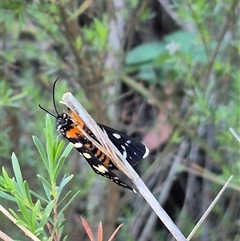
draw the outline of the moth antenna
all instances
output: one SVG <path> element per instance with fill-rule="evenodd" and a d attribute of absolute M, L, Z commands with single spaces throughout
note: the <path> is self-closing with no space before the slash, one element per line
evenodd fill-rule
<path fill-rule="evenodd" d="M 55 95 L 55 88 L 56 84 L 60 77 L 59 77 L 54 81 L 53 88 L 53 102 L 54 108 L 58 116 L 59 116 L 59 113 L 56 106 Z"/>
<path fill-rule="evenodd" d="M 47 113 L 56 118 L 59 118 L 57 117 L 61 115 L 59 113 L 56 106 L 55 95 L 55 88 L 56 84 L 60 77 L 59 77 L 54 81 L 53 86 L 52 94 L 53 96 L 53 103 L 55 111 L 57 115 L 54 115 L 54 114 L 50 112 L 39 104 L 39 107 Z"/>
<path fill-rule="evenodd" d="M 47 113 L 56 118 L 58 117 L 56 116 L 43 107 L 39 104 L 39 107 Z"/>

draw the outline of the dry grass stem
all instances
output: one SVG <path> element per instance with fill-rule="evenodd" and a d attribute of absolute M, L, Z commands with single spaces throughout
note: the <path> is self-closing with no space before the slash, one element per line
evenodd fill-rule
<path fill-rule="evenodd" d="M 97 124 L 87 112 L 83 107 L 74 97 L 71 93 L 67 93 L 63 95 L 62 102 L 64 104 L 73 111 L 78 114 L 87 126 L 93 133 L 99 141 L 103 147 L 107 149 L 111 153 L 110 158 L 111 156 L 113 162 L 117 167 L 117 168 L 130 178 L 136 186 L 141 194 L 152 208 L 156 214 L 165 225 L 170 232 L 176 240 L 181 241 L 186 241 L 186 239 L 174 223 L 167 214 L 164 209 L 160 206 L 158 202 L 135 171 L 122 155 L 112 143 L 109 139 L 106 133 L 103 132 Z"/>
<path fill-rule="evenodd" d="M 230 176 L 230 177 L 222 188 L 219 192 L 218 194 L 210 205 L 201 218 L 195 226 L 187 238 L 188 241 L 190 241 L 193 236 L 196 232 L 197 230 L 206 218 L 216 203 L 219 199 L 222 194 L 225 190 L 227 186 L 233 177 L 234 176 Z"/>
<path fill-rule="evenodd" d="M 30 237 L 32 240 L 37 241 L 41 241 L 27 229 L 24 226 L 17 224 L 17 219 L 12 216 L 1 204 L 0 206 L 0 211 L 9 219 L 16 225 L 24 232 L 26 236 Z"/>

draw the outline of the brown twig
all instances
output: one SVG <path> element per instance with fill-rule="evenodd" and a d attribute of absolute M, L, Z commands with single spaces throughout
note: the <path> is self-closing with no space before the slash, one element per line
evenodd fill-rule
<path fill-rule="evenodd" d="M 230 7 L 228 15 L 226 16 L 226 20 L 221 30 L 217 39 L 217 45 L 212 54 L 208 63 L 208 66 L 205 77 L 203 80 L 204 84 L 205 83 L 208 81 L 214 62 L 216 57 L 218 53 L 223 39 L 228 29 L 230 24 L 231 24 L 231 19 L 239 2 L 237 0 L 233 0 L 232 3 L 231 7 Z"/>

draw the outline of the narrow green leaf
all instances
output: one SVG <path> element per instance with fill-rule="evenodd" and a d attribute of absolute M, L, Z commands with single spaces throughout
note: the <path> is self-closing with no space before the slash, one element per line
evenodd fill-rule
<path fill-rule="evenodd" d="M 59 215 L 59 225 L 58 228 L 59 226 L 59 231 L 62 233 L 63 228 L 66 222 L 66 220 L 63 213 L 59 213 L 58 217 Z"/>
<path fill-rule="evenodd" d="M 2 167 L 2 173 L 5 180 L 5 184 L 4 187 L 10 191 L 14 190 L 15 188 L 15 186 L 12 181 L 13 181 L 13 180 L 9 178 L 8 174 L 5 169 L 6 168 Z"/>
<path fill-rule="evenodd" d="M 3 189 L 8 190 L 5 188 L 9 185 L 7 185 L 7 182 L 1 175 L 0 178 L 0 187 Z M 4 167 L 3 166 L 3 168 L 4 168 Z"/>
<path fill-rule="evenodd" d="M 40 227 L 36 229 L 34 233 L 36 236 L 41 235 L 39 234 L 44 234 L 45 233 L 43 228 L 41 227 Z M 45 238 L 44 240 L 46 240 Z"/>
<path fill-rule="evenodd" d="M 62 205 L 60 204 L 64 202 L 66 198 L 70 195 L 72 191 L 71 190 L 67 192 L 63 198 L 62 197 L 58 203 L 58 206 Z"/>
<path fill-rule="evenodd" d="M 4 192 L 0 190 L 0 197 L 13 202 L 16 202 L 15 198 L 5 192 Z"/>
<path fill-rule="evenodd" d="M 16 223 L 16 224 L 26 227 L 28 229 L 30 229 L 29 226 L 29 224 L 23 220 L 22 219 L 18 219 Z M 30 230 L 30 231 L 31 231 L 32 230 Z"/>
<path fill-rule="evenodd" d="M 12 163 L 13 169 L 16 179 L 17 182 L 19 187 L 20 187 L 20 190 L 24 192 L 23 187 L 23 180 L 20 168 L 19 163 L 15 154 L 16 153 L 12 153 Z"/>
<path fill-rule="evenodd" d="M 64 177 L 63 176 L 62 180 L 59 187 L 61 188 L 59 189 L 63 189 L 66 184 L 72 179 L 74 175 L 73 174 L 68 177 L 65 177 L 65 174 Z"/>
<path fill-rule="evenodd" d="M 53 146 L 54 140 L 55 138 L 53 136 L 53 127 L 52 123 L 51 118 L 48 113 L 46 116 L 45 126 L 46 124 L 46 130 L 45 128 L 48 139 L 49 138 L 51 146 Z"/>
<path fill-rule="evenodd" d="M 58 228 L 58 231 L 60 231 L 60 228 L 64 225 L 66 220 L 65 219 L 63 214 L 58 213 L 58 220 L 57 224 L 53 226 L 52 234 L 53 233 L 55 233 Z"/>
<path fill-rule="evenodd" d="M 33 204 L 31 196 L 29 187 L 27 182 L 25 180 L 23 184 L 24 186 L 25 196 L 28 201 L 30 206 L 31 206 L 32 208 Z"/>
<path fill-rule="evenodd" d="M 20 219 L 19 215 L 13 210 L 10 208 L 9 209 L 10 213 L 18 220 Z"/>
<path fill-rule="evenodd" d="M 65 159 L 66 158 L 62 156 L 59 161 L 58 161 L 56 166 L 54 176 L 55 174 L 55 179 L 57 179 L 59 173 L 64 163 Z"/>
<path fill-rule="evenodd" d="M 59 213 L 63 213 L 67 207 L 71 204 L 73 200 L 80 192 L 80 189 L 77 193 L 76 191 L 76 195 L 75 193 L 72 198 L 68 201 L 60 211 Z"/>
<path fill-rule="evenodd" d="M 68 236 L 65 236 L 63 239 L 63 241 L 66 241 Z"/>
<path fill-rule="evenodd" d="M 73 147 L 70 143 L 69 143 L 65 149 L 64 150 L 62 154 L 55 167 L 55 177 L 56 179 L 64 163 L 66 158 L 69 154 Z"/>
<path fill-rule="evenodd" d="M 52 211 L 54 204 L 54 200 L 52 200 L 52 201 L 48 203 L 47 207 L 46 207 L 41 220 L 40 222 L 40 226 L 43 227 L 44 227 L 44 226 L 48 220 L 49 217 Z"/>
<path fill-rule="evenodd" d="M 30 189 L 30 193 L 35 197 L 41 201 L 47 203 L 50 201 L 46 199 L 41 196 L 37 193 L 31 190 Z"/>
<path fill-rule="evenodd" d="M 50 183 L 44 178 L 40 175 L 38 173 L 37 176 L 40 180 L 43 184 L 44 182 L 44 184 L 50 191 L 52 188 L 52 187 Z"/>
<path fill-rule="evenodd" d="M 56 140 L 55 145 L 56 143 L 56 149 L 54 150 L 56 150 L 54 154 L 56 155 L 54 155 L 55 159 L 55 164 L 58 159 L 64 148 L 64 144 L 65 145 L 64 141 L 61 141 L 59 144 Z"/>
<path fill-rule="evenodd" d="M 16 195 L 16 200 L 19 208 L 26 222 L 29 224 L 31 223 L 31 217 L 28 210 L 25 205 L 24 202 L 25 201 L 17 196 L 19 195 Z"/>
<path fill-rule="evenodd" d="M 47 180 L 42 177 L 43 176 L 37 175 L 38 179 L 39 178 L 43 185 L 44 190 L 49 201 L 51 200 L 51 195 L 50 195 L 52 188 L 52 187 Z"/>
<path fill-rule="evenodd" d="M 47 155 L 49 166 L 48 171 L 51 179 L 53 178 L 54 168 L 54 154 L 53 156 L 54 148 L 54 144 L 53 129 L 51 120 L 48 114 L 46 117 L 46 127 L 45 131 L 46 145 Z"/>
<path fill-rule="evenodd" d="M 66 158 L 69 154 L 72 149 L 73 149 L 73 145 L 70 143 L 69 143 L 63 152 L 62 155 L 63 156 Z"/>
<path fill-rule="evenodd" d="M 53 130 L 52 122 L 48 114 L 46 116 L 46 126 L 45 133 L 46 143 L 48 158 L 49 161 L 52 160 L 53 156 L 52 150 L 54 145 Z"/>
<path fill-rule="evenodd" d="M 37 148 L 42 160 L 43 160 L 43 162 L 46 168 L 48 169 L 48 164 L 47 157 L 45 153 L 44 149 L 39 139 L 35 136 L 31 137 L 33 138 L 33 141 L 35 145 Z"/>
<path fill-rule="evenodd" d="M 40 212 L 40 209 L 41 205 L 40 200 L 37 200 L 37 201 L 33 208 L 31 218 L 31 230 L 36 230 L 36 228 L 37 218 Z"/>

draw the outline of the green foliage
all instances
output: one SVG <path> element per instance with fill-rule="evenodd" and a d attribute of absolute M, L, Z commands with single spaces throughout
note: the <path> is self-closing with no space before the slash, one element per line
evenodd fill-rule
<path fill-rule="evenodd" d="M 106 46 L 108 34 L 108 25 L 106 17 L 104 19 L 104 16 L 102 21 L 101 21 L 97 19 L 94 19 L 92 23 L 89 27 L 85 27 L 83 30 L 84 38 L 91 47 L 91 49 L 96 51 L 100 51 L 104 50 L 105 45 Z"/>
<path fill-rule="evenodd" d="M 1 197 L 17 204 L 18 210 L 9 209 L 17 220 L 17 223 L 25 227 L 33 234 L 42 240 L 58 240 L 61 238 L 65 220 L 64 215 L 65 210 L 80 191 L 71 196 L 71 191 L 63 193 L 67 184 L 71 181 L 73 175 L 67 176 L 64 174 L 60 181 L 61 174 L 61 170 L 65 160 L 72 148 L 69 144 L 65 149 L 64 147 L 64 143 L 53 136 L 54 130 L 49 116 L 47 116 L 45 134 L 46 146 L 44 147 L 38 138 L 34 136 L 33 139 L 39 153 L 42 163 L 45 167 L 46 173 L 42 173 L 37 175 L 42 185 L 43 190 L 31 190 L 27 181 L 23 179 L 22 172 L 17 157 L 13 152 L 12 157 L 12 165 L 14 174 L 14 178 L 10 178 L 9 175 L 4 167 L 2 167 L 2 176 L 0 176 L 0 195 Z"/>
<path fill-rule="evenodd" d="M 124 1 L 124 6 L 116 11 L 101 1 L 83 1 L 82 5 L 71 6 L 71 1 L 62 0 L 56 1 L 20 1 L 12 0 L 2 2 L 2 63 L 1 97 L 0 101 L 1 113 L 1 124 L 0 153 L 3 163 L 1 181 L 1 198 L 8 201 L 6 204 L 21 223 L 43 240 L 49 238 L 46 223 L 52 226 L 52 233 L 63 232 L 65 212 L 73 197 L 67 188 L 71 185 L 70 190 L 75 193 L 79 188 L 79 179 L 70 182 L 72 175 L 62 175 L 68 172 L 67 168 L 76 171 L 87 187 L 81 186 L 81 213 L 89 215 L 87 219 L 96 221 L 96 212 L 104 213 L 112 203 L 106 203 L 92 213 L 88 209 L 89 202 L 93 200 L 89 191 L 93 178 L 98 179 L 93 172 L 78 171 L 74 156 L 69 165 L 63 165 L 69 150 L 63 151 L 63 142 L 52 136 L 53 126 L 50 120 L 46 119 L 45 142 L 43 135 L 44 112 L 37 107 L 39 103 L 53 113 L 52 94 L 52 83 L 57 77 L 61 77 L 56 93 L 56 101 L 60 113 L 61 108 L 58 102 L 65 91 L 72 91 L 80 102 L 88 109 L 94 110 L 93 116 L 99 118 L 106 116 L 105 109 L 111 117 L 116 115 L 111 105 L 120 97 L 111 94 L 118 92 L 122 75 L 128 75 L 132 77 L 134 84 L 130 86 L 129 92 L 144 96 L 142 101 L 151 105 L 156 115 L 152 118 L 153 122 L 159 122 L 157 116 L 160 111 L 169 116 L 168 123 L 175 130 L 164 145 L 171 149 L 174 142 L 174 150 L 170 150 L 171 156 L 170 163 L 182 141 L 188 139 L 191 147 L 198 146 L 212 166 L 220 170 L 220 174 L 208 172 L 209 176 L 222 183 L 233 173 L 233 187 L 229 187 L 229 194 L 223 197 L 223 205 L 218 206 L 213 230 L 221 230 L 221 226 L 231 218 L 234 224 L 238 218 L 233 216 L 239 203 L 234 192 L 239 190 L 239 144 L 229 131 L 230 126 L 239 134 L 239 30 L 239 22 L 233 5 L 235 0 L 227 1 L 173 1 L 171 6 L 166 6 L 178 26 L 178 30 L 166 35 L 164 30 L 168 28 L 168 21 L 163 27 L 161 20 L 158 24 L 162 38 L 152 38 L 153 29 L 148 29 L 157 14 L 157 9 L 152 8 L 147 1 Z M 142 211 L 134 206 L 141 201 L 135 197 L 136 201 L 128 197 L 118 203 L 121 210 L 126 210 L 123 221 L 127 224 L 118 235 L 124 240 L 132 240 L 129 232 Z M 124 25 L 117 34 L 120 45 L 118 51 L 113 51 L 114 43 L 107 42 L 113 27 L 108 23 L 118 23 L 119 18 Z M 163 153 L 157 152 L 156 157 L 141 163 L 139 169 L 146 173 L 149 165 L 159 166 L 155 161 L 160 155 L 163 160 L 169 159 L 164 148 Z M 149 239 L 160 239 L 167 240 L 167 232 L 156 230 Z M 212 147 L 206 142 L 207 126 L 213 126 Z M 150 182 L 162 184 L 164 175 L 155 175 L 153 168 Z M 188 217 L 180 221 L 187 231 L 194 225 L 193 220 Z M 90 16 L 90 21 L 83 26 L 76 24 L 78 16 Z M 212 186 L 209 192 L 213 197 L 220 186 Z M 106 192 L 97 190 L 97 196 L 105 200 Z M 235 232 L 236 226 L 232 225 L 230 235 Z M 215 233 L 208 236 L 221 240 Z M 147 223 L 148 219 L 143 218 L 142 228 Z M 33 134 L 38 137 L 33 137 L 36 148 L 30 139 Z M 120 68 L 112 68 L 112 61 Z M 172 107 L 166 110 L 165 102 Z M 124 200 L 131 203 L 131 210 Z M 230 212 L 225 216 L 226 206 Z M 11 152 L 17 153 L 18 158 L 13 154 L 11 159 Z M 107 97 L 103 102 L 99 96 Z M 165 95 L 169 88 L 171 94 Z M 199 236 L 205 230 L 199 230 Z M 149 38 L 151 42 L 143 42 Z M 112 217 L 115 221 L 120 217 Z M 158 196 L 159 189 L 155 189 Z"/>
<path fill-rule="evenodd" d="M 25 96 L 26 96 L 26 93 L 24 92 L 14 95 L 13 92 L 13 90 L 9 87 L 5 81 L 1 81 L 0 90 L 1 91 L 0 94 L 1 98 L 0 101 L 0 108 L 7 107 L 19 107 L 19 105 L 18 100 L 19 100 Z"/>

